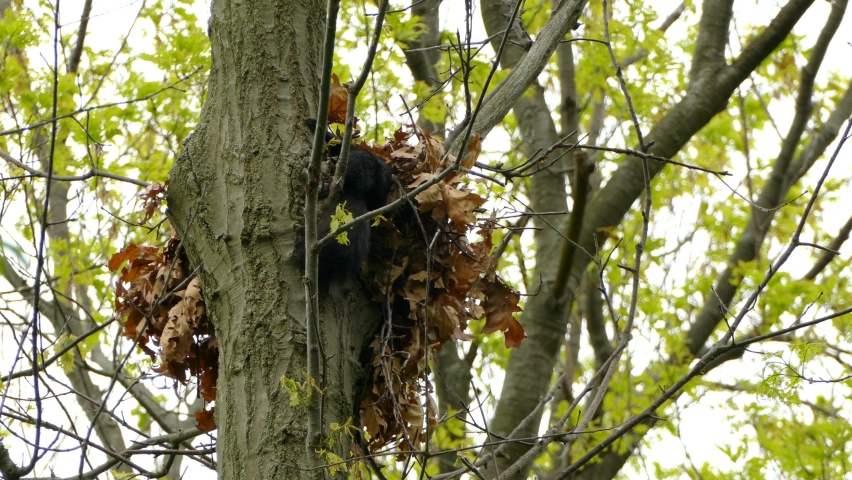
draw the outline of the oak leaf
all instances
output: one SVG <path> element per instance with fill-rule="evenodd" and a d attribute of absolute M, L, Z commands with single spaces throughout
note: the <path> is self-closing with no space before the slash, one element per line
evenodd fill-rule
<path fill-rule="evenodd" d="M 485 292 L 486 296 L 484 307 L 486 318 L 486 322 L 482 330 L 484 334 L 502 331 L 506 334 L 506 346 L 518 346 L 526 336 L 521 325 L 513 318 L 512 313 L 523 311 L 518 305 L 520 299 L 520 295 L 502 282 L 492 282 L 487 285 Z"/>
<path fill-rule="evenodd" d="M 328 123 L 345 123 L 349 91 L 345 86 L 341 84 L 339 79 L 336 74 L 332 73 L 331 78 L 328 112 Z"/>
<path fill-rule="evenodd" d="M 199 412 L 195 413 L 196 422 L 196 426 L 204 432 L 210 432 L 216 429 L 215 416 L 215 407 L 211 407 L 209 410 L 205 409 Z"/>

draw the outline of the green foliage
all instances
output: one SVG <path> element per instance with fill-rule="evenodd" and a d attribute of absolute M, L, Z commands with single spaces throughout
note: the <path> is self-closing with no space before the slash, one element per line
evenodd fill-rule
<path fill-rule="evenodd" d="M 64 175 L 79 175 L 93 168 L 150 181 L 163 181 L 180 146 L 195 124 L 203 97 L 209 60 L 209 43 L 195 16 L 184 7 L 192 2 L 151 2 L 140 13 L 137 28 L 153 34 L 155 50 L 135 51 L 130 41 L 101 48 L 86 44 L 78 71 L 59 75 L 57 112 L 61 115 L 82 108 L 95 108 L 77 119 L 64 119 L 59 121 L 59 139 L 54 158 L 54 172 Z M 64 279 L 74 278 L 79 285 L 91 285 L 94 298 L 108 298 L 108 283 L 89 267 L 112 255 L 124 242 L 102 243 L 102 237 L 138 239 L 145 233 L 117 222 L 114 218 L 134 218 L 136 207 L 118 188 L 106 188 L 100 179 L 91 179 L 75 192 L 79 203 L 77 217 L 88 221 L 70 224 L 69 240 L 64 249 L 54 249 L 54 274 Z M 0 36 L 7 46 L 19 49 L 14 55 L 5 55 L 0 67 L 0 90 L 9 93 L 8 104 L 15 107 L 4 112 L 18 125 L 26 125 L 49 114 L 53 99 L 52 72 L 30 57 L 30 48 L 51 40 L 52 19 L 46 10 L 21 8 L 0 19 Z M 3 138 L 1 147 L 15 156 L 34 154 L 26 148 L 47 134 L 42 128 Z M 15 222 L 23 239 L 32 240 L 32 230 L 20 216 Z M 41 186 L 37 186 L 28 205 L 32 213 L 41 201 Z M 101 103 L 121 103 L 97 109 Z M 103 318 L 103 313 L 94 311 L 95 318 Z M 74 38 L 65 38 L 66 44 L 73 44 Z M 31 158 L 24 156 L 22 161 L 31 162 Z"/>
<path fill-rule="evenodd" d="M 204 97 L 210 61 L 210 42 L 186 0 L 146 2 L 131 30 L 118 39 L 95 27 L 101 19 L 96 14 L 91 21 L 77 71 L 70 71 L 68 61 L 77 39 L 78 21 L 62 25 L 56 90 L 58 119 L 56 144 L 53 153 L 53 173 L 60 175 L 83 175 L 94 169 L 150 182 L 164 181 L 181 145 L 195 127 Z M 134 196 L 137 186 L 96 177 L 82 182 L 52 182 L 53 193 L 66 192 L 64 205 L 59 195 L 51 198 L 51 207 L 61 209 L 67 220 L 55 225 L 47 244 L 44 276 L 50 280 L 41 290 L 46 302 L 59 301 L 61 327 L 52 327 L 45 317 L 41 321 L 45 357 L 49 357 L 77 339 L 70 326 L 87 329 L 112 317 L 114 281 L 107 275 L 102 263 L 127 242 L 157 243 L 168 236 L 167 230 L 156 227 L 149 230 L 133 225 L 141 219 Z M 52 117 L 54 80 L 52 49 L 55 2 L 15 2 L 0 20 L 0 130 L 21 129 Z M 38 237 L 45 192 L 44 180 L 22 177 L 26 172 L 0 159 L 2 185 L 0 271 L 5 282 L 8 273 L 33 272 L 35 267 L 35 241 Z M 48 170 L 50 124 L 0 136 L 0 150 L 34 168 Z M 111 326 L 79 342 L 44 371 L 45 378 L 55 378 L 76 368 L 75 355 L 90 363 L 90 352 L 96 348 L 116 354 L 116 366 L 128 347 L 123 339 L 114 344 L 117 329 Z M 131 351 L 123 375 L 150 375 L 152 361 L 147 356 Z M 137 404 L 128 410 L 142 429 L 150 425 L 150 414 Z M 3 309 L 16 309 L 17 294 L 8 295 L 8 284 L 3 283 Z M 156 225 L 163 217 L 159 211 L 147 226 Z M 114 478 L 129 478 L 134 474 L 113 472 Z M 64 14 L 74 9 L 63 3 L 63 21 L 68 21 Z M 157 395 L 154 400 L 165 402 L 165 396 Z M 56 396 L 68 402 L 64 391 Z M 68 117 L 82 108 L 88 111 Z M 139 40 L 146 35 L 153 43 Z"/>
<path fill-rule="evenodd" d="M 766 365 L 763 372 L 762 380 L 758 386 L 757 393 L 775 399 L 786 404 L 798 404 L 800 400 L 800 391 L 803 383 L 811 382 L 807 376 L 808 365 L 818 354 L 822 353 L 824 346 L 820 344 L 801 344 L 790 346 L 789 352 L 777 352 L 767 355 Z"/>
<path fill-rule="evenodd" d="M 316 452 L 325 460 L 325 465 L 329 467 L 329 472 L 333 475 L 339 472 L 349 472 L 349 466 L 344 459 L 333 451 L 337 445 L 346 445 L 353 440 L 356 429 L 352 422 L 352 417 L 349 417 L 344 424 L 333 422 L 329 424 L 330 434 L 324 438 L 324 447 Z"/>
<path fill-rule="evenodd" d="M 71 372 L 74 367 L 74 359 L 75 349 L 73 348 L 61 355 L 57 361 L 57 365 L 59 365 L 66 374 Z M 66 332 L 59 336 L 59 337 L 54 345 L 53 350 L 57 353 L 77 338 L 73 335 Z M 84 359 L 91 347 L 86 345 L 85 342 L 80 342 L 76 348 Z"/>
<path fill-rule="evenodd" d="M 323 394 L 314 379 L 310 377 L 306 371 L 303 371 L 304 381 L 300 382 L 283 375 L 280 380 L 281 386 L 286 390 L 290 397 L 290 402 L 291 406 L 298 406 L 306 408 L 310 406 L 311 397 L 314 393 Z"/>
<path fill-rule="evenodd" d="M 399 42 L 407 44 L 417 40 L 424 31 L 425 27 L 422 22 L 422 18 L 412 15 L 408 16 L 394 15 L 386 15 L 384 29 L 386 34 Z"/>
<path fill-rule="evenodd" d="M 447 420 L 439 423 L 438 427 L 432 438 L 432 443 L 442 450 L 448 450 L 462 448 L 468 446 L 470 439 L 465 437 L 465 425 L 462 420 L 464 414 L 448 408 L 447 416 Z"/>
<path fill-rule="evenodd" d="M 335 212 L 332 216 L 330 226 L 331 232 L 335 232 L 341 225 L 354 220 L 352 213 L 346 210 L 345 207 L 346 202 L 341 203 L 336 206 Z M 339 234 L 335 237 L 338 243 L 345 245 L 349 245 L 348 232 L 344 232 Z"/>
<path fill-rule="evenodd" d="M 115 480 L 129 480 L 133 478 L 136 474 L 133 472 L 121 472 L 117 470 L 113 470 L 109 472 Z"/>

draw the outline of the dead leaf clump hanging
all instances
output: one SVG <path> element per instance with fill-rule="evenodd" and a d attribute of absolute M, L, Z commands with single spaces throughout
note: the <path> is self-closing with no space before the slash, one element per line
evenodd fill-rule
<path fill-rule="evenodd" d="M 476 193 L 457 170 L 416 195 L 413 203 L 403 207 L 391 218 L 382 220 L 371 233 L 371 255 L 365 278 L 374 300 L 391 306 L 391 317 L 372 344 L 373 351 L 371 385 L 361 403 L 363 427 L 367 430 L 371 451 L 393 443 L 402 451 L 418 450 L 437 426 L 437 412 L 428 382 L 427 353 L 439 349 L 447 342 L 470 340 L 474 336 L 466 330 L 470 322 L 485 319 L 482 333 L 503 332 L 507 347 L 518 347 L 526 336 L 513 314 L 521 311 L 519 304 L 520 296 L 496 274 L 497 261 L 492 256 L 492 231 L 496 226 L 495 215 L 484 215 L 486 199 Z M 419 130 L 408 132 L 399 129 L 381 149 L 370 148 L 388 162 L 395 176 L 409 192 L 437 177 L 455 162 L 455 157 L 446 154 L 443 142 Z M 481 148 L 480 138 L 475 134 L 461 163 L 464 168 L 472 167 Z M 469 235 L 474 230 L 477 236 L 472 240 Z"/>
<path fill-rule="evenodd" d="M 107 265 L 112 272 L 119 272 L 116 281 L 116 312 L 123 329 L 122 336 L 136 343 L 152 360 L 160 362 L 153 370 L 186 385 L 189 376 L 198 378 L 199 393 L 207 403 L 216 399 L 216 382 L 218 374 L 218 346 L 213 327 L 207 316 L 199 279 L 190 270 L 188 261 L 180 248 L 180 240 L 173 236 L 162 249 L 156 247 L 131 244 L 111 257 Z M 205 419 L 208 427 L 212 417 Z"/>

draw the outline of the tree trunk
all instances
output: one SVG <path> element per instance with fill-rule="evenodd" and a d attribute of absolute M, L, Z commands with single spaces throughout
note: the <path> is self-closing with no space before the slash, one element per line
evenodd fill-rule
<path fill-rule="evenodd" d="M 310 154 L 309 131 L 301 126 L 303 118 L 316 116 L 322 39 L 325 23 L 325 4 L 322 0 L 231 2 L 214 0 L 209 28 L 213 54 L 208 94 L 196 132 L 187 142 L 171 173 L 168 204 L 171 219 L 194 267 L 199 266 L 207 311 L 216 328 L 220 351 L 216 411 L 220 479 L 307 477 L 305 440 L 307 412 L 305 406 L 291 405 L 290 396 L 280 385 L 282 376 L 302 383 L 307 369 L 305 307 L 300 240 L 302 236 L 305 179 L 302 173 Z M 326 367 L 323 378 L 313 379 L 326 394 L 324 400 L 324 426 L 355 416 L 360 382 L 358 355 L 380 316 L 357 284 L 329 296 L 321 294 L 321 337 Z M 338 455 L 348 448 L 347 438 L 334 438 Z"/>

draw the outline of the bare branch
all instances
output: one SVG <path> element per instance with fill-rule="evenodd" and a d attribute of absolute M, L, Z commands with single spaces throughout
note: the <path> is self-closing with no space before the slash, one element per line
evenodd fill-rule
<path fill-rule="evenodd" d="M 83 49 L 85 39 L 92 6 L 92 0 L 86 0 L 84 4 L 79 27 L 78 32 L 77 40 L 68 60 L 67 69 L 69 73 L 77 73 L 80 60 L 81 60 Z"/>
<path fill-rule="evenodd" d="M 150 183 L 133 178 L 115 174 L 97 169 L 90 169 L 87 173 L 75 176 L 68 176 L 52 175 L 51 179 L 55 181 L 71 182 L 72 181 L 84 181 L 95 177 L 99 177 L 122 181 L 143 187 L 150 186 Z M 26 171 L 33 176 L 43 178 L 47 178 L 48 174 L 33 168 L 18 160 L 13 157 L 6 152 L 0 151 L 0 157 L 18 167 Z"/>
<path fill-rule="evenodd" d="M 819 273 L 836 257 L 838 252 L 845 241 L 849 238 L 850 232 L 852 232 L 852 217 L 850 217 L 840 230 L 837 235 L 828 248 L 828 250 L 823 252 L 819 259 L 807 274 L 803 278 L 807 280 L 814 280 Z"/>
<path fill-rule="evenodd" d="M 65 354 L 75 348 L 78 344 L 111 324 L 116 318 L 112 318 L 91 329 L 82 335 L 77 337 L 39 365 L 37 369 L 29 369 L 16 372 L 9 375 L 3 376 L 0 382 L 6 383 L 10 380 L 31 375 L 34 373 L 34 370 L 42 371 Z"/>

